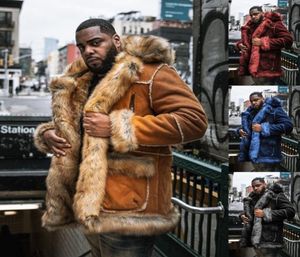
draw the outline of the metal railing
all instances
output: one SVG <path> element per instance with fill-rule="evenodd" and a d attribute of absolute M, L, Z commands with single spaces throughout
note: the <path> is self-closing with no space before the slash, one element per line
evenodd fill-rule
<path fill-rule="evenodd" d="M 299 79 L 299 66 L 298 68 L 299 63 L 299 59 L 298 55 L 293 54 L 289 52 L 283 51 L 281 51 L 281 67 L 283 71 L 282 81 L 287 85 L 297 85 L 297 83 Z"/>
<path fill-rule="evenodd" d="M 173 152 L 173 196 L 172 200 L 175 205 L 179 206 L 181 217 L 180 221 L 174 233 L 168 235 L 161 239 L 159 248 L 163 250 L 167 249 L 166 242 L 169 242 L 169 250 L 165 250 L 169 254 L 162 254 L 162 256 L 170 256 L 174 257 L 185 256 L 195 256 L 218 257 L 225 256 L 224 254 L 228 252 L 227 238 L 228 230 L 228 217 L 227 213 L 228 205 L 228 164 L 219 166 L 215 163 L 210 163 L 182 153 Z"/>
<path fill-rule="evenodd" d="M 281 150 L 283 158 L 283 160 L 282 164 L 284 168 L 291 172 L 295 172 L 300 170 L 300 142 L 286 137 L 282 137 Z"/>
<path fill-rule="evenodd" d="M 283 251 L 290 256 L 295 257 L 300 257 L 300 226 L 298 225 L 296 225 L 285 222 L 284 225 L 284 239 L 285 247 Z"/>

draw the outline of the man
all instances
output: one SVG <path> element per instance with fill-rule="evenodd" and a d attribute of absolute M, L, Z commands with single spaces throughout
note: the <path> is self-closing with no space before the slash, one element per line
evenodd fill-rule
<path fill-rule="evenodd" d="M 261 6 L 254 6 L 250 8 L 249 13 L 251 18 L 241 29 L 241 40 L 237 42 L 237 46 L 241 52 L 239 71 L 239 76 L 251 75 L 253 80 L 256 85 L 266 85 L 277 84 L 282 74 L 281 67 L 281 49 L 284 48 L 288 49 L 292 46 L 293 38 L 282 22 L 280 14 L 273 12 L 269 12 L 263 13 Z"/>
<path fill-rule="evenodd" d="M 252 92 L 249 97 L 251 104 L 241 115 L 242 119 L 242 128 L 237 129 L 241 138 L 239 158 L 238 160 L 241 162 L 251 161 L 256 171 L 281 171 L 280 162 L 282 161 L 281 148 L 281 140 L 282 134 L 288 134 L 292 131 L 293 127 L 291 120 L 287 115 L 281 106 L 280 100 L 278 98 L 274 97 L 264 99 L 261 92 Z"/>
<path fill-rule="evenodd" d="M 203 136 L 207 127 L 207 119 L 202 107 L 195 96 L 170 65 L 174 57 L 169 44 L 163 39 L 152 36 L 128 36 L 121 40 L 110 23 L 101 19 L 90 19 L 80 24 L 76 31 L 76 41 L 83 59 L 76 61 L 69 66 L 63 76 L 53 80 L 50 86 L 52 93 L 53 122 L 38 126 L 35 136 L 35 143 L 41 151 L 54 153 L 47 181 L 47 210 L 42 219 L 44 227 L 52 230 L 76 223 L 81 225 L 87 233 L 100 235 L 88 238 L 91 244 L 94 256 L 110 257 L 115 256 L 129 257 L 151 256 L 155 236 L 172 230 L 177 224 L 179 217 L 177 210 L 171 203 L 171 174 L 172 154 L 169 146 L 196 140 Z"/>
<path fill-rule="evenodd" d="M 279 251 L 283 246 L 283 221 L 286 219 L 291 219 L 295 216 L 295 211 L 292 205 L 283 193 L 282 187 L 278 184 L 273 184 L 267 190 L 267 186 L 263 178 L 257 178 L 259 177 L 253 179 L 251 183 L 253 190 L 244 200 L 244 208 L 247 212 L 242 213 L 240 217 L 244 224 L 252 228 L 250 233 L 243 231 L 241 242 L 242 242 L 241 247 L 254 246 L 254 250 L 256 251 L 257 257 L 279 257 L 280 255 Z M 244 237 L 248 235 L 248 239 Z"/>

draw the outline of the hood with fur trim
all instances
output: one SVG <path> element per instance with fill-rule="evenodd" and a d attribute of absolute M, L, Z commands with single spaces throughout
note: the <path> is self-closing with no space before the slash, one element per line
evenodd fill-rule
<path fill-rule="evenodd" d="M 270 105 L 274 108 L 279 107 L 281 107 L 281 104 L 280 99 L 279 99 L 276 97 L 267 97 L 264 102 L 266 102 L 264 103 Z"/>
<path fill-rule="evenodd" d="M 273 22 L 282 21 L 282 17 L 281 14 L 280 14 L 276 12 L 266 12 L 265 14 L 264 12 L 264 17 L 271 20 Z"/>
<path fill-rule="evenodd" d="M 263 16 L 263 20 L 269 20 L 271 22 L 275 22 L 282 21 L 282 17 L 281 14 L 274 12 L 265 12 Z M 254 26 L 254 27 L 258 26 L 258 24 L 253 22 L 254 21 L 250 20 L 243 26 L 242 25 L 242 29 L 246 29 L 252 26 Z"/>

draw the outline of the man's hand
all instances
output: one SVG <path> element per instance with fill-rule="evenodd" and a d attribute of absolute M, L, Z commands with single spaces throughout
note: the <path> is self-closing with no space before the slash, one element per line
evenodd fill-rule
<path fill-rule="evenodd" d="M 265 212 L 261 209 L 255 209 L 254 212 L 255 217 L 262 218 L 265 216 L 264 213 Z"/>
<path fill-rule="evenodd" d="M 51 130 L 46 130 L 43 134 L 44 139 L 51 151 L 56 157 L 60 157 L 62 154 L 64 157 L 65 153 L 65 149 L 67 148 L 70 148 L 71 146 L 64 138 L 57 136 L 55 130 L 53 129 L 49 129 Z"/>
<path fill-rule="evenodd" d="M 243 223 L 246 224 L 250 223 L 249 222 L 249 218 L 245 215 L 243 214 L 239 217 L 241 218 Z"/>
<path fill-rule="evenodd" d="M 247 51 L 248 48 L 243 44 L 241 43 L 239 44 L 238 45 L 238 46 L 241 52 L 243 52 Z"/>
<path fill-rule="evenodd" d="M 92 112 L 88 112 L 84 114 L 83 122 L 83 126 L 85 130 L 86 133 L 90 136 L 96 137 L 107 138 L 111 136 L 111 124 L 109 116 L 105 114 Z"/>
<path fill-rule="evenodd" d="M 252 45 L 257 46 L 261 46 L 262 44 L 262 42 L 260 38 L 253 38 L 252 41 Z"/>
<path fill-rule="evenodd" d="M 239 132 L 240 137 L 245 137 L 249 135 L 244 131 L 242 130 L 244 129 L 240 129 Z"/>
<path fill-rule="evenodd" d="M 252 130 L 255 132 L 261 132 L 262 130 L 262 128 L 260 124 L 253 124 L 252 126 Z"/>

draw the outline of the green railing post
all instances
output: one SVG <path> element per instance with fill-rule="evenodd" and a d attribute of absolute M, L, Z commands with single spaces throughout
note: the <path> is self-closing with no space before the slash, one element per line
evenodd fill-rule
<path fill-rule="evenodd" d="M 298 72 L 296 76 L 296 85 L 300 85 L 300 56 L 299 54 L 297 60 Z"/>
<path fill-rule="evenodd" d="M 296 168 L 297 166 L 296 170 L 299 171 L 300 171 L 300 141 L 298 141 L 297 149 L 298 155 L 298 157 L 296 163 Z"/>
<path fill-rule="evenodd" d="M 219 199 L 222 203 L 224 205 L 225 213 L 223 218 L 218 220 L 217 230 L 219 234 L 220 235 L 215 235 L 219 238 L 217 238 L 216 251 L 216 257 L 227 257 L 228 255 L 228 203 L 228 198 L 229 178 L 229 166 L 227 165 L 222 165 L 221 167 L 223 180 L 223 184 L 221 184 L 220 193 L 220 199 Z"/>
<path fill-rule="evenodd" d="M 228 175 L 229 171 L 228 163 L 223 164 L 214 162 L 210 160 L 203 160 L 198 157 L 177 151 L 173 151 L 174 183 L 175 187 L 173 190 L 175 204 L 181 206 L 182 220 L 178 228 L 182 229 L 182 231 L 177 230 L 171 233 L 158 237 L 155 244 L 155 250 L 160 256 L 167 257 L 213 257 L 227 257 L 228 249 L 228 189 L 229 179 Z M 224 211 L 220 213 L 216 210 L 220 205 Z M 178 190 L 181 190 L 183 194 L 178 194 Z M 199 215 L 196 218 L 191 215 Z M 203 226 L 203 219 L 206 224 Z M 180 200 L 184 202 L 179 204 Z M 204 213 L 209 211 L 213 213 Z M 192 192 L 192 188 L 196 191 Z"/>

